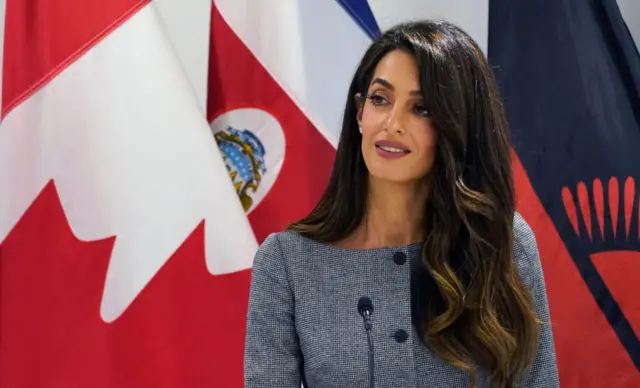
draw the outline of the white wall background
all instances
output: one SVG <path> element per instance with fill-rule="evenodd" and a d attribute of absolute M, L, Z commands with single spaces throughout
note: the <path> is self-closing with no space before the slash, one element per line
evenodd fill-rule
<path fill-rule="evenodd" d="M 489 0 L 372 0 L 368 1 L 381 29 L 384 30 L 397 23 L 403 21 L 428 18 L 433 19 L 444 19 L 459 26 L 474 38 L 486 54 L 488 35 L 488 20 Z M 640 1 L 640 0 L 627 0 L 631 1 Z"/>
<path fill-rule="evenodd" d="M 636 44 L 636 46 L 640 48 L 640 0 L 617 0 L 619 7 L 627 25 L 628 26 Z"/>
<path fill-rule="evenodd" d="M 487 52 L 488 30 L 488 20 L 489 0 L 368 0 L 381 29 L 385 29 L 398 22 L 418 18 L 439 18 L 447 20 L 459 26 L 472 36 L 478 43 L 485 53 Z M 640 0 L 617 0 L 619 7 L 635 41 L 638 47 L 640 40 Z M 512 0 L 516 1 L 536 1 L 534 0 Z"/>

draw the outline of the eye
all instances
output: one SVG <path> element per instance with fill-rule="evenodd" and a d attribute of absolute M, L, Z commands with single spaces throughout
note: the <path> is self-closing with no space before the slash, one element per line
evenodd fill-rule
<path fill-rule="evenodd" d="M 415 113 L 422 117 L 424 117 L 426 118 L 430 116 L 430 113 L 424 105 L 420 104 L 416 104 L 414 107 Z"/>
<path fill-rule="evenodd" d="M 368 95 L 367 98 L 371 101 L 374 106 L 378 106 L 383 105 L 388 102 L 385 98 L 379 95 L 374 95 L 376 94 L 372 95 Z"/>

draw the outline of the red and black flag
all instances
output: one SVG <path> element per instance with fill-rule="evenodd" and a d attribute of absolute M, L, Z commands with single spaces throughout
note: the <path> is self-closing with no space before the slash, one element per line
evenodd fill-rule
<path fill-rule="evenodd" d="M 545 273 L 562 388 L 640 387 L 640 57 L 615 0 L 490 0 L 489 58 L 500 84 L 513 137 L 518 209 L 535 231 Z"/>

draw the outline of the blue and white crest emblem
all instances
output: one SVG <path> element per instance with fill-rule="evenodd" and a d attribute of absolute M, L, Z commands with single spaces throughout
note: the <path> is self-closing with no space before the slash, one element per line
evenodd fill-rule
<path fill-rule="evenodd" d="M 274 116 L 261 109 L 253 108 L 241 108 L 227 111 L 214 118 L 210 125 L 219 149 L 245 213 L 250 214 L 260 202 L 265 199 L 273 186 L 281 170 L 285 156 L 285 150 L 286 140 L 281 126 Z"/>
<path fill-rule="evenodd" d="M 254 194 L 257 190 L 266 171 L 265 156 L 265 149 L 259 138 L 247 129 L 239 130 L 229 126 L 224 130 L 218 132 L 214 135 L 233 184 L 236 191 L 240 199 L 245 212 L 249 210 L 253 204 L 253 200 L 249 193 L 249 189 Z"/>

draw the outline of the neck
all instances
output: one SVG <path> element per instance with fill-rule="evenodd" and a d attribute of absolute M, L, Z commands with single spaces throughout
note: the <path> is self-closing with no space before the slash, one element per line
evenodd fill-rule
<path fill-rule="evenodd" d="M 369 180 L 367 210 L 362 222 L 352 235 L 352 244 L 361 248 L 376 248 L 390 246 L 399 246 L 422 242 L 424 238 L 424 222 L 428 188 L 425 182 L 401 183 L 380 180 L 370 176 Z"/>

